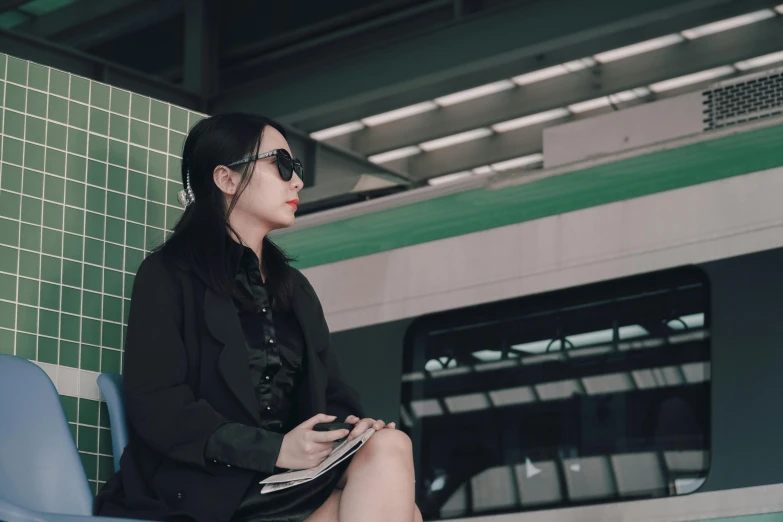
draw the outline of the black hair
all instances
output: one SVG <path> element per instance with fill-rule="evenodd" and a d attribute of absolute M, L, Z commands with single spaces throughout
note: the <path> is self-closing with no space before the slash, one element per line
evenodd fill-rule
<path fill-rule="evenodd" d="M 173 229 L 172 235 L 159 249 L 164 255 L 171 256 L 178 264 L 196 272 L 217 293 L 239 298 L 243 303 L 248 300 L 235 282 L 235 266 L 231 266 L 229 251 L 231 236 L 241 239 L 229 222 L 229 217 L 242 193 L 250 181 L 253 161 L 240 166 L 241 180 L 237 191 L 227 207 L 224 194 L 214 182 L 213 173 L 216 166 L 228 164 L 254 154 L 258 154 L 263 133 L 270 126 L 286 137 L 285 128 L 267 117 L 240 113 L 228 113 L 209 117 L 200 121 L 190 130 L 183 147 L 181 174 L 184 188 L 189 171 L 191 187 L 195 200 L 189 204 Z M 261 265 L 266 275 L 265 285 L 273 308 L 289 309 L 293 290 L 292 258 L 265 236 L 263 241 Z"/>

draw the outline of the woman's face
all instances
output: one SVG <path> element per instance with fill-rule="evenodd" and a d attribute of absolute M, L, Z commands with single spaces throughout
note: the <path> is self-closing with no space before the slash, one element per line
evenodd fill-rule
<path fill-rule="evenodd" d="M 294 171 L 290 181 L 283 180 L 278 171 L 276 156 L 271 156 L 253 162 L 250 166 L 249 183 L 240 196 L 232 213 L 232 221 L 238 219 L 252 226 L 260 226 L 268 231 L 291 226 L 294 222 L 299 192 L 304 184 Z M 260 146 L 259 153 L 281 149 L 285 149 L 295 159 L 285 138 L 275 128 L 267 127 L 264 131 Z M 233 174 L 236 184 L 239 184 L 240 174 Z M 241 169 L 245 165 L 234 167 Z"/>

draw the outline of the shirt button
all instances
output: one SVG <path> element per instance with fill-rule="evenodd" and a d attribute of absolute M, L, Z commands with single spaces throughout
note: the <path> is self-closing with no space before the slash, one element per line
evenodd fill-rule
<path fill-rule="evenodd" d="M 261 312 L 264 313 L 268 312 L 267 311 L 267 308 L 261 308 Z"/>
<path fill-rule="evenodd" d="M 271 411 L 271 407 L 269 406 L 267 406 L 266 409 L 267 411 Z"/>
<path fill-rule="evenodd" d="M 270 378 L 271 377 L 267 375 L 266 377 L 265 375 L 265 380 L 269 380 Z"/>
<path fill-rule="evenodd" d="M 269 344 L 272 345 L 276 342 L 275 341 L 274 339 L 269 339 Z"/>

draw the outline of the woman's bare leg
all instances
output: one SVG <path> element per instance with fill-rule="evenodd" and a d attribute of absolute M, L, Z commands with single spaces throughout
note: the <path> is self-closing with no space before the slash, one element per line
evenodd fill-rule
<path fill-rule="evenodd" d="M 347 486 L 350 475 L 354 477 L 352 492 L 361 495 L 368 495 L 369 506 L 360 505 L 360 508 L 366 507 L 372 510 L 372 520 L 383 520 L 409 522 L 411 518 L 376 518 L 374 514 L 384 507 L 380 501 L 376 503 L 375 499 L 384 498 L 384 489 L 378 493 L 371 491 L 371 487 L 356 487 L 361 478 L 356 479 L 356 467 L 361 468 L 369 464 L 361 461 L 357 466 L 358 455 L 363 455 L 363 460 L 370 460 L 374 456 L 366 454 L 369 447 L 369 441 L 367 445 L 358 452 L 348 469 L 338 484 L 336 489 L 322 506 L 306 519 L 306 522 L 350 522 L 357 519 L 354 512 L 355 506 L 343 506 L 343 489 Z M 382 451 L 388 449 L 384 446 L 398 444 L 404 447 L 396 449 L 406 450 L 404 446 L 410 443 L 406 436 L 400 432 L 397 432 L 402 435 L 401 440 L 392 442 L 384 440 L 386 436 L 376 438 L 377 434 L 373 435 L 370 440 L 377 440 L 374 449 Z M 422 522 L 422 516 L 417 506 L 413 504 L 413 522 Z M 411 470 L 410 481 L 412 490 L 412 456 L 402 451 L 402 458 L 411 460 Z M 358 518 L 365 515 L 358 513 Z M 383 466 L 382 462 L 376 465 Z"/>
<path fill-rule="evenodd" d="M 306 519 L 306 522 L 339 522 L 339 503 L 341 498 L 342 490 L 340 489 L 336 489 L 322 506 Z M 417 506 L 414 506 L 414 513 L 413 522 L 423 522 L 422 516 Z"/>
<path fill-rule="evenodd" d="M 306 518 L 306 522 L 339 522 L 338 516 L 339 510 L 339 504 L 342 492 L 342 489 L 335 489 L 330 496 L 313 514 Z"/>
<path fill-rule="evenodd" d="M 345 487 L 339 499 L 339 522 L 365 522 L 369 520 L 376 522 L 411 522 L 418 512 L 415 505 L 414 486 L 414 473 L 411 441 L 403 432 L 393 429 L 382 429 L 374 434 L 354 456 L 348 468 Z"/>

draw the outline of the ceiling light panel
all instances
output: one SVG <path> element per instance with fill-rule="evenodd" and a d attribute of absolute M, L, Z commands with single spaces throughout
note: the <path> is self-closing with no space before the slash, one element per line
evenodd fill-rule
<path fill-rule="evenodd" d="M 584 58 L 568 62 L 561 64 L 570 72 L 574 72 L 583 70 L 592 67 L 596 65 L 596 61 L 590 57 Z"/>
<path fill-rule="evenodd" d="M 479 128 L 473 130 L 437 139 L 422 143 L 418 146 L 425 151 L 431 151 L 483 138 L 491 135 L 492 131 L 487 128 Z"/>
<path fill-rule="evenodd" d="M 485 175 L 494 173 L 494 171 L 491 166 L 487 165 L 483 166 L 472 169 L 472 172 L 476 175 Z"/>
<path fill-rule="evenodd" d="M 435 101 L 439 106 L 450 106 L 470 100 L 486 96 L 514 88 L 515 84 L 509 80 L 504 80 L 500 81 L 467 90 L 436 98 Z"/>
<path fill-rule="evenodd" d="M 567 74 L 569 71 L 562 65 L 557 65 L 521 75 L 512 78 L 512 81 L 516 84 L 521 86 L 530 84 Z"/>
<path fill-rule="evenodd" d="M 436 186 L 456 181 L 473 176 L 473 173 L 470 171 L 464 171 L 436 177 L 428 180 L 428 184 L 432 186 Z"/>
<path fill-rule="evenodd" d="M 354 132 L 363 129 L 365 125 L 358 121 L 354 121 L 311 133 L 310 137 L 316 140 L 320 141 L 329 139 Z"/>
<path fill-rule="evenodd" d="M 515 84 L 522 86 L 553 78 L 573 72 L 579 71 L 593 66 L 597 63 L 591 58 L 584 58 L 578 60 L 542 69 L 513 77 L 512 80 Z"/>
<path fill-rule="evenodd" d="M 764 20 L 775 16 L 775 12 L 771 9 L 762 10 L 722 20 L 701 26 L 685 30 L 681 34 L 687 39 L 692 40 L 712 34 L 725 31 Z"/>
<path fill-rule="evenodd" d="M 677 33 L 668 35 L 627 46 L 597 54 L 594 57 L 597 62 L 602 63 L 606 63 L 634 56 L 680 43 L 685 39 Z"/>
<path fill-rule="evenodd" d="M 781 51 L 738 62 L 734 64 L 736 68 L 742 71 L 762 67 L 776 63 L 783 62 L 783 51 Z"/>
<path fill-rule="evenodd" d="M 718 78 L 732 74 L 735 70 L 733 66 L 723 66 L 704 71 L 656 83 L 649 86 L 652 91 L 658 93 Z"/>
<path fill-rule="evenodd" d="M 608 96 L 601 97 L 572 104 L 568 106 L 568 110 L 573 113 L 578 114 L 594 110 L 605 107 L 610 106 L 610 101 Z"/>
<path fill-rule="evenodd" d="M 367 157 L 369 161 L 376 164 L 384 163 L 395 160 L 415 155 L 421 153 L 421 149 L 416 146 L 411 146 L 389 151 L 371 156 Z"/>
<path fill-rule="evenodd" d="M 646 97 L 650 94 L 650 90 L 645 87 L 641 87 L 631 90 L 623 91 L 606 96 L 572 104 L 568 106 L 568 110 L 573 113 L 577 114 L 594 110 L 605 107 L 610 106 L 619 102 L 626 102 Z"/>
<path fill-rule="evenodd" d="M 543 112 L 495 124 L 491 127 L 494 131 L 499 133 L 506 132 L 524 127 L 533 125 L 565 117 L 569 115 L 569 111 L 565 108 L 559 108 L 552 110 Z"/>
<path fill-rule="evenodd" d="M 612 97 L 615 98 L 615 97 L 621 101 L 629 101 L 631 100 L 645 97 L 651 94 L 651 90 L 646 87 L 637 88 L 613 94 Z"/>
<path fill-rule="evenodd" d="M 438 105 L 431 101 L 425 102 L 405 107 L 365 118 L 360 121 L 366 126 L 371 127 L 387 123 L 437 109 Z"/>
<path fill-rule="evenodd" d="M 500 172 L 517 168 L 520 168 L 540 163 L 543 161 L 543 154 L 537 153 L 492 164 L 491 167 L 494 171 Z"/>

